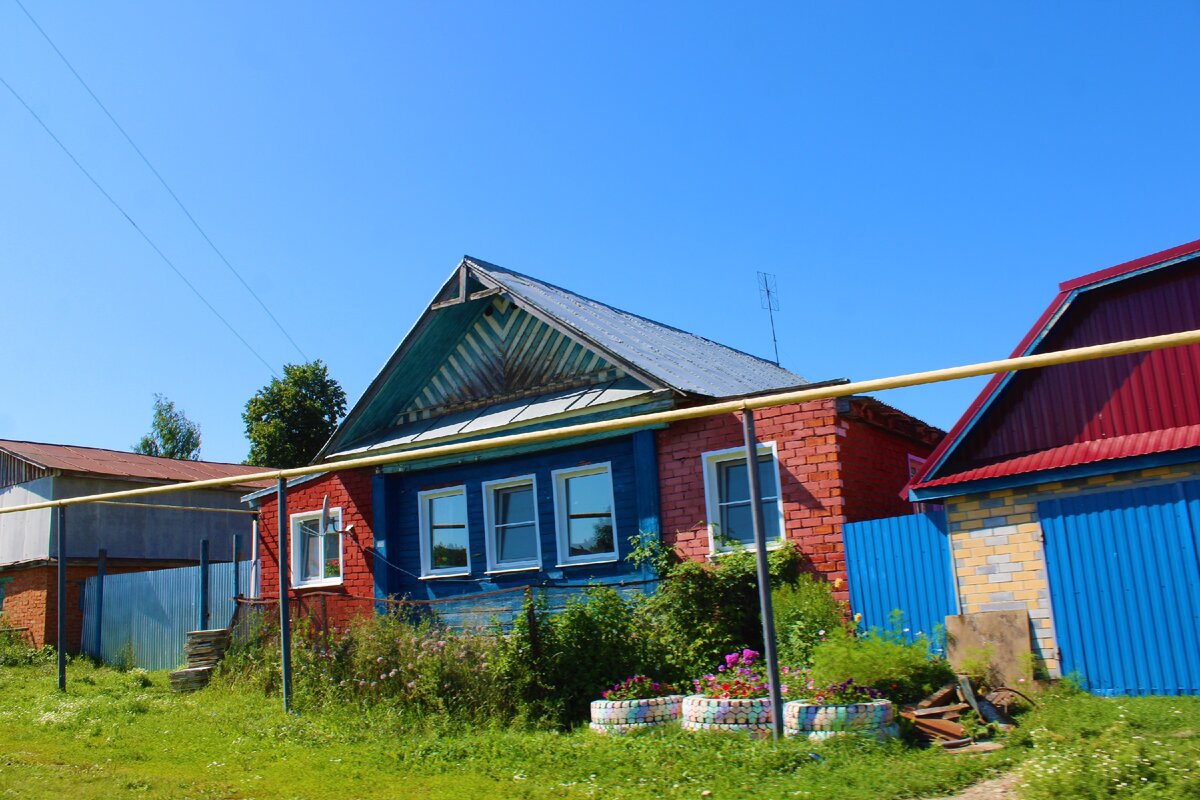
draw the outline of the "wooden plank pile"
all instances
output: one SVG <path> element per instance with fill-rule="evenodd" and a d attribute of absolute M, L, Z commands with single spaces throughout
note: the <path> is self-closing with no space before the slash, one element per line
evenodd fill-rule
<path fill-rule="evenodd" d="M 1010 728 L 1014 723 L 987 698 L 977 697 L 966 678 L 960 678 L 959 684 L 947 684 L 914 705 L 906 706 L 900 710 L 901 717 L 910 721 L 917 732 L 922 738 L 941 747 L 958 751 L 977 752 L 990 749 L 998 749 L 1001 745 L 977 741 L 964 721 L 976 723 L 972 727 L 976 729 L 984 725 L 992 725 L 1001 730 Z"/>
<path fill-rule="evenodd" d="M 170 673 L 169 680 L 172 691 L 181 692 L 195 691 L 207 685 L 214 669 L 223 656 L 230 643 L 230 632 L 224 629 L 189 631 L 184 650 L 187 666 Z"/>

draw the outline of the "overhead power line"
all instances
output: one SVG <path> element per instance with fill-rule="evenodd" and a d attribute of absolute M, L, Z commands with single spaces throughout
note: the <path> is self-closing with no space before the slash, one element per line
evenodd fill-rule
<path fill-rule="evenodd" d="M 272 374 L 278 377 L 276 370 L 249 343 L 233 326 L 204 296 L 197 288 L 176 266 L 171 260 L 81 163 L 18 92 L 0 75 L 0 82 L 28 112 L 82 173 L 129 223 L 163 261 L 250 352 L 264 364 Z"/>
<path fill-rule="evenodd" d="M 94 92 L 79 73 L 20 0 L 14 0 L 31 22 L 77 80 L 163 187 L 212 250 L 260 306 L 275 325 L 301 356 L 305 362 L 309 361 L 308 357 L 259 296 L 219 249 L 164 178 Z"/>

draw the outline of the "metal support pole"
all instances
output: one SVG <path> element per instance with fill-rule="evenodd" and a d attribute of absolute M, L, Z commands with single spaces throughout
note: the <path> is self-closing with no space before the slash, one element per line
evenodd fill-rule
<path fill-rule="evenodd" d="M 241 536 L 233 533 L 232 540 L 232 597 L 236 600 L 241 594 L 239 569 L 240 565 L 239 559 Z"/>
<path fill-rule="evenodd" d="M 94 641 L 95 651 L 94 656 L 98 663 L 103 663 L 102 634 L 103 622 L 104 585 L 106 574 L 106 564 L 107 550 L 102 548 L 98 550 L 96 588 L 96 610 L 94 626 Z"/>
<path fill-rule="evenodd" d="M 66 527 L 65 507 L 58 506 L 57 512 L 56 548 L 57 566 L 57 647 L 58 687 L 61 692 L 66 690 L 67 616 L 66 592 L 67 588 Z"/>
<path fill-rule="evenodd" d="M 766 540 L 761 509 L 762 495 L 758 472 L 757 443 L 753 411 L 748 408 L 743 411 L 743 428 L 751 509 L 751 516 L 756 552 L 757 577 L 762 620 L 765 657 L 768 673 L 769 698 L 771 703 L 773 736 L 776 740 L 783 737 L 783 706 L 780 686 L 779 669 Z"/>
<path fill-rule="evenodd" d="M 277 484 L 278 546 L 279 601 L 281 632 L 281 660 L 283 701 L 285 712 L 291 712 L 292 678 L 289 591 L 290 563 L 288 556 L 288 525 L 286 487 L 286 479 L 281 477 Z"/>
<path fill-rule="evenodd" d="M 200 553 L 199 622 L 199 630 L 209 630 L 209 539 L 202 539 Z"/>

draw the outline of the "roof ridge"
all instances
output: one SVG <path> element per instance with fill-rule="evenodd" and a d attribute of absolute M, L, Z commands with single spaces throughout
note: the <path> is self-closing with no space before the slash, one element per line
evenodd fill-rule
<path fill-rule="evenodd" d="M 488 271 L 497 270 L 552 288 L 557 291 L 577 297 L 620 314 L 635 318 L 649 324 L 701 340 L 708 343 L 759 361 L 766 365 L 782 369 L 788 369 L 775 362 L 690 331 L 612 305 L 542 279 L 468 255 L 464 255 L 463 259 Z M 569 325 L 569 321 L 560 320 Z"/>

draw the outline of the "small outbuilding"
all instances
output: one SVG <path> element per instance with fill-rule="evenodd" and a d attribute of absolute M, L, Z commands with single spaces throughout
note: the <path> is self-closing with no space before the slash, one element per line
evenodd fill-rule
<path fill-rule="evenodd" d="M 66 507 L 68 584 L 66 600 L 68 649 L 79 649 L 82 621 L 81 588 L 85 579 L 96 575 L 99 552 L 105 550 L 108 573 L 135 572 L 198 563 L 202 540 L 207 540 L 215 561 L 231 559 L 234 534 L 240 534 L 247 554 L 251 546 L 252 523 L 239 499 L 247 490 L 263 485 L 250 482 L 239 485 L 137 498 L 127 504 L 83 504 Z M 261 468 L 242 465 L 168 459 L 90 447 L 0 440 L 0 508 L 94 494 L 261 472 Z M 0 614 L 7 625 L 23 629 L 37 647 L 57 639 L 57 516 L 52 508 L 0 515 Z M 240 513 L 217 513 L 200 509 L 223 509 Z"/>
<path fill-rule="evenodd" d="M 1027 611 L 1036 650 L 1049 675 L 1078 675 L 1089 690 L 1101 694 L 1183 694 L 1200 692 L 1200 346 L 1195 345 L 995 376 L 914 478 L 907 492 L 911 501 L 946 504 L 960 612 Z M 1195 242 L 1062 283 L 1058 294 L 1012 354 L 1021 356 L 1200 328 L 1200 242 Z"/>

